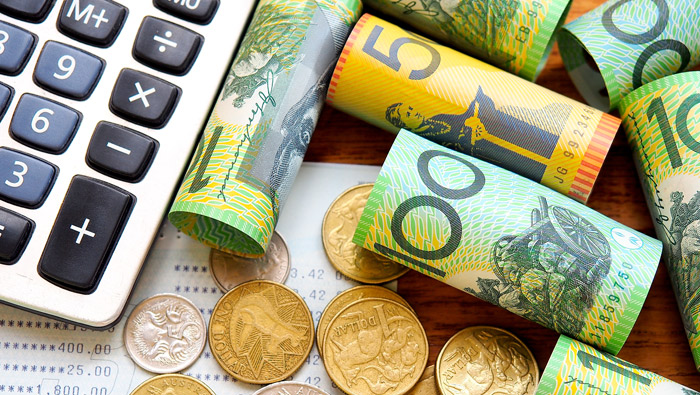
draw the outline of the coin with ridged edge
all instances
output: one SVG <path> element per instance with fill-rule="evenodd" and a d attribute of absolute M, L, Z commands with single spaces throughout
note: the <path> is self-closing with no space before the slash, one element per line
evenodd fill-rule
<path fill-rule="evenodd" d="M 364 285 L 351 288 L 342 292 L 334 297 L 327 305 L 319 319 L 316 332 L 319 355 L 323 355 L 323 341 L 329 322 L 343 309 L 351 303 L 366 298 L 380 298 L 389 299 L 400 303 L 412 310 L 413 310 L 406 300 L 396 293 L 384 287 L 371 285 Z"/>
<path fill-rule="evenodd" d="M 356 395 L 399 395 L 407 393 L 420 379 L 428 361 L 428 343 L 425 331 L 415 314 L 408 308 L 397 302 L 385 299 L 367 298 L 352 303 L 336 315 L 330 323 L 324 341 L 324 350 L 323 359 L 326 370 L 333 381 L 346 393 Z"/>
<path fill-rule="evenodd" d="M 124 328 L 124 342 L 126 350 L 133 361 L 145 370 L 155 373 L 172 373 L 184 370 L 196 361 L 203 350 L 206 343 L 207 327 L 200 310 L 189 300 L 179 295 L 171 294 L 158 294 L 144 300 L 135 307 L 128 318 Z"/>
<path fill-rule="evenodd" d="M 215 395 L 215 393 L 204 383 L 194 378 L 179 374 L 167 374 L 153 377 L 145 381 L 132 391 L 130 395 L 151 395 L 155 394 L 170 395 Z"/>
<path fill-rule="evenodd" d="M 355 231 L 374 184 L 362 184 L 348 189 L 338 196 L 329 207 L 324 217 L 322 228 L 322 239 L 325 252 L 333 266 L 343 274 L 352 279 L 363 283 L 376 284 L 387 282 L 395 279 L 406 273 L 410 269 L 404 266 L 354 244 L 352 240 Z"/>
<path fill-rule="evenodd" d="M 293 374 L 304 362 L 309 354 L 314 340 L 314 328 L 311 313 L 302 298 L 291 289 L 281 284 L 266 280 L 254 280 L 237 286 L 220 298 L 213 311 L 209 327 L 209 344 L 213 355 L 223 369 L 237 379 L 251 384 L 268 384 L 282 380 Z"/>
<path fill-rule="evenodd" d="M 276 230 L 272 236 L 268 249 L 264 256 L 257 258 L 250 258 L 238 256 L 215 249 L 210 251 L 210 271 L 214 280 L 222 291 L 227 292 L 236 286 L 244 282 L 258 279 L 263 280 L 269 280 L 281 283 L 285 282 L 288 276 L 291 264 L 291 257 L 286 242 Z"/>
<path fill-rule="evenodd" d="M 330 395 L 321 389 L 310 384 L 290 381 L 285 381 L 269 385 L 253 393 L 253 395 Z"/>
<path fill-rule="evenodd" d="M 487 326 L 476 326 L 463 329 L 448 340 L 437 357 L 436 365 L 436 380 L 442 395 L 454 395 L 476 393 L 486 395 L 496 394 L 531 395 L 535 393 L 539 379 L 539 370 L 533 355 L 521 340 L 511 333 L 503 329 Z"/>

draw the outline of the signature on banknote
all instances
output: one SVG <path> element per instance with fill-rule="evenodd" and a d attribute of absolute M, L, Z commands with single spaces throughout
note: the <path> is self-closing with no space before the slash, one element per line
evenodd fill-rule
<path fill-rule="evenodd" d="M 261 120 L 263 118 L 265 105 L 269 103 L 274 107 L 277 103 L 271 93 L 274 85 L 274 74 L 272 70 L 268 70 L 266 77 L 263 91 L 258 92 L 258 95 L 260 102 L 255 103 L 255 107 L 252 109 L 246 125 L 244 134 L 236 148 L 236 152 L 235 152 L 229 168 L 227 172 L 223 183 L 217 197 L 221 199 L 225 202 L 226 198 L 225 191 L 232 172 L 238 161 L 242 149 L 245 143 L 251 143 L 251 138 L 250 129 L 255 121 L 257 115 L 259 115 Z"/>
<path fill-rule="evenodd" d="M 429 8 L 416 9 L 417 1 L 411 1 L 405 2 L 401 0 L 393 0 L 392 3 L 393 5 L 397 5 L 404 8 L 404 14 L 408 15 L 413 14 L 425 15 L 430 16 L 435 16 L 440 15 L 438 11 L 430 9 L 435 2 L 431 2 L 428 7 Z"/>

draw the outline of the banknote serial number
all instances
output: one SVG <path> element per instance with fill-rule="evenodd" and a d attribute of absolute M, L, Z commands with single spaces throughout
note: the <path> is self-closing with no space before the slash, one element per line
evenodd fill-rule
<path fill-rule="evenodd" d="M 524 25 L 520 25 L 517 32 L 515 39 L 520 42 L 524 44 L 528 43 L 530 39 L 532 32 L 529 26 Z M 534 19 L 538 19 L 543 11 L 544 13 L 544 7 L 542 3 L 538 1 L 531 2 L 533 8 L 527 11 L 528 16 Z"/>
<path fill-rule="evenodd" d="M 604 311 L 599 314 L 600 321 L 607 323 L 611 322 L 617 310 L 623 307 L 621 298 L 613 293 L 609 293 L 607 296 L 607 302 L 602 309 Z M 613 282 L 612 291 L 616 290 L 625 291 L 628 285 L 628 281 L 630 278 L 629 271 L 633 270 L 633 266 L 626 262 L 622 262 L 622 266 L 624 270 L 617 270 L 616 277 Z M 601 333 L 606 330 L 600 325 L 596 325 L 593 329 L 598 329 Z M 599 339 L 603 338 L 600 334 L 595 333 L 591 334 Z"/>
<path fill-rule="evenodd" d="M 576 128 L 572 129 L 572 137 L 567 140 L 565 147 L 567 147 L 563 150 L 563 154 L 567 159 L 572 159 L 577 156 L 576 152 L 581 148 L 579 143 L 574 138 L 583 138 L 590 133 L 588 130 L 589 126 L 588 122 L 593 119 L 594 111 L 593 109 L 584 106 L 583 110 L 584 114 L 580 117 L 583 121 L 580 120 L 576 122 Z M 569 169 L 565 166 L 558 166 L 555 171 L 560 175 L 555 175 L 554 178 L 560 185 L 566 183 L 563 177 L 569 173 Z"/>

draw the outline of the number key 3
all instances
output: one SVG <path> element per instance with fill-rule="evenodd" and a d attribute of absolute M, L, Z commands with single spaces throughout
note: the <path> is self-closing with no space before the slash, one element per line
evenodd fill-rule
<path fill-rule="evenodd" d="M 36 208 L 40 206 L 45 199 L 55 180 L 57 169 L 54 165 L 29 155 L 6 148 L 0 148 L 0 199 L 5 200 L 23 207 Z"/>

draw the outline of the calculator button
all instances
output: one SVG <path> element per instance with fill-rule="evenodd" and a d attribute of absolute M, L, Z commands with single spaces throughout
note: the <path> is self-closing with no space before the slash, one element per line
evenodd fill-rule
<path fill-rule="evenodd" d="M 175 24 L 153 17 L 145 17 L 141 25 L 133 49 L 133 55 L 139 61 L 149 66 L 162 71 L 178 75 L 183 75 L 190 69 L 199 51 L 204 38 L 195 32 Z"/>
<path fill-rule="evenodd" d="M 71 182 L 39 263 L 39 272 L 42 277 L 55 284 L 73 291 L 86 294 L 95 290 L 118 239 L 130 214 L 135 198 L 129 193 L 105 182 L 83 176 L 75 176 Z"/>
<path fill-rule="evenodd" d="M 107 122 L 99 122 L 94 132 L 88 148 L 86 159 L 88 165 L 101 172 L 121 180 L 132 182 L 139 180 L 145 173 L 153 158 L 157 145 L 155 140 L 147 136 L 122 126 Z"/>
<path fill-rule="evenodd" d="M 33 222 L 25 217 L 7 209 L 0 207 L 0 264 L 14 264 L 18 259 L 25 248 L 33 229 Z"/>
<path fill-rule="evenodd" d="M 11 99 L 14 92 L 13 88 L 4 84 L 0 82 L 0 119 L 2 119 L 7 109 Z"/>
<path fill-rule="evenodd" d="M 153 0 L 153 4 L 158 8 L 172 15 L 188 21 L 200 24 L 208 24 L 212 19 L 219 5 L 219 0 Z"/>
<path fill-rule="evenodd" d="M 80 122 L 81 116 L 77 111 L 56 102 L 30 94 L 24 94 L 20 99 L 15 110 L 10 126 L 10 133 L 13 138 L 27 145 L 39 150 L 54 154 L 58 154 L 64 152 L 73 138 Z"/>
<path fill-rule="evenodd" d="M 13 76 L 19 74 L 24 68 L 36 43 L 36 36 L 25 30 L 7 23 L 0 21 L 0 73 Z"/>
<path fill-rule="evenodd" d="M 89 97 L 95 87 L 104 67 L 104 60 L 73 47 L 53 41 L 47 41 L 39 57 L 34 73 L 34 80 L 40 86 L 59 95 L 78 100 L 83 100 Z"/>
<path fill-rule="evenodd" d="M 113 1 L 105 0 L 65 0 L 62 7 L 58 21 L 58 30 L 64 34 L 79 41 L 89 44 L 101 47 L 107 47 L 112 44 L 122 27 L 127 14 L 127 8 Z"/>
<path fill-rule="evenodd" d="M 46 17 L 54 2 L 54 0 L 2 0 L 0 3 L 0 12 L 8 15 L 12 17 L 30 22 L 40 22 Z"/>
<path fill-rule="evenodd" d="M 150 75 L 130 69 L 123 69 L 118 77 L 114 87 L 110 101 L 110 109 L 116 114 L 135 123 L 154 128 L 162 128 L 170 117 L 179 98 L 180 90 L 177 86 Z"/>
<path fill-rule="evenodd" d="M 26 154 L 6 148 L 0 148 L 0 199 L 27 208 L 37 208 L 43 203 L 56 177 L 57 169 L 54 165 L 42 160 Z"/>

